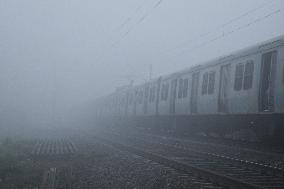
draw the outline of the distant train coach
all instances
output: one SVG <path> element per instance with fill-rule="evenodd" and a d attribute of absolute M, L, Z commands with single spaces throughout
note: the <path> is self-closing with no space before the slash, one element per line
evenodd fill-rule
<path fill-rule="evenodd" d="M 209 135 L 229 138 L 233 139 L 256 140 L 263 140 L 280 139 L 284 138 L 284 41 L 284 35 L 266 42 L 239 51 L 231 54 L 185 70 L 157 78 L 146 83 L 136 86 L 128 86 L 100 99 L 96 100 L 96 119 L 114 121 L 128 125 L 149 127 L 166 131 L 173 131 L 179 133 L 185 133 Z"/>

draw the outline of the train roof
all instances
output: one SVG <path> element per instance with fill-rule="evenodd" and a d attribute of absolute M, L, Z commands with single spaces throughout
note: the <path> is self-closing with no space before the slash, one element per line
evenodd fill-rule
<path fill-rule="evenodd" d="M 220 56 L 212 60 L 206 61 L 195 66 L 193 66 L 189 67 L 177 72 L 177 73 L 181 74 L 191 72 L 193 72 L 200 69 L 213 66 L 242 57 L 243 57 L 259 52 L 267 50 L 281 46 L 284 46 L 284 35 L 282 35 L 277 37 L 276 37 L 266 41 L 258 43 L 255 45 L 244 48 L 240 50 L 234 51 L 224 56 Z M 171 75 L 173 74 L 168 74 Z"/>
<path fill-rule="evenodd" d="M 183 69 L 183 70 L 172 73 L 155 78 L 148 82 L 135 85 L 130 88 L 134 89 L 138 89 L 141 87 L 145 86 L 145 85 L 156 81 L 161 78 L 163 79 L 161 80 L 166 80 L 173 77 L 177 76 L 181 74 L 184 74 L 200 70 L 201 69 L 213 66 L 242 57 L 243 57 L 256 53 L 274 48 L 281 46 L 284 46 L 284 35 L 279 36 L 266 41 L 258 43 L 255 45 L 247 47 L 237 51 L 235 51 L 224 56 L 221 56 L 216 58 L 212 60 L 206 61 L 200 64 Z M 111 94 L 115 94 L 117 92 L 115 92 Z"/>

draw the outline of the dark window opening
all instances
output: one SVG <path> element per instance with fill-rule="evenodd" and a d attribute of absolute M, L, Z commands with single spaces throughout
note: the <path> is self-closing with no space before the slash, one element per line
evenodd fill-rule
<path fill-rule="evenodd" d="M 244 90 L 248 90 L 248 89 L 252 88 L 253 79 L 254 65 L 253 61 L 248 61 L 245 66 L 244 78 L 244 82 L 243 86 Z"/>
<path fill-rule="evenodd" d="M 215 72 L 211 71 L 213 72 L 208 72 L 210 73 L 207 72 L 203 74 L 202 90 L 202 95 L 211 94 L 215 93 L 214 92 L 215 82 Z"/>
<path fill-rule="evenodd" d="M 244 64 L 240 63 L 241 64 L 236 65 L 235 78 L 234 88 L 236 91 L 240 91 L 242 88 L 243 79 L 244 69 Z"/>
<path fill-rule="evenodd" d="M 240 63 L 236 66 L 235 81 L 234 85 L 234 89 L 237 91 L 243 90 L 247 90 L 252 88 L 253 82 L 254 64 L 255 63 L 251 60 L 248 60 L 246 64 Z"/>
<path fill-rule="evenodd" d="M 214 93 L 215 81 L 215 72 L 210 72 L 209 76 L 208 89 L 208 94 L 213 94 Z"/>
<path fill-rule="evenodd" d="M 202 90 L 202 95 L 203 95 L 207 94 L 208 82 L 208 73 L 207 72 L 203 74 Z"/>

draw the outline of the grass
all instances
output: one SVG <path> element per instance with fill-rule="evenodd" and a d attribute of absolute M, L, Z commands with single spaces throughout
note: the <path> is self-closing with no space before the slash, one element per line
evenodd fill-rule
<path fill-rule="evenodd" d="M 26 152 L 30 145 L 29 142 L 17 141 L 13 141 L 8 138 L 0 145 L 0 188 L 3 189 L 7 188 L 11 189 L 16 188 L 34 188 L 39 187 L 43 171 L 41 167 L 36 164 L 29 156 Z"/>

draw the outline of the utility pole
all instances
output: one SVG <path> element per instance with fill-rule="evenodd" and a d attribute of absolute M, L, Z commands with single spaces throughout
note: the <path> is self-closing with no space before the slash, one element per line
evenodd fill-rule
<path fill-rule="evenodd" d="M 54 127 L 57 123 L 56 124 L 57 120 L 57 63 L 54 61 L 52 65 L 52 72 L 54 72 L 50 75 L 52 75 L 52 89 L 51 110 L 51 125 Z"/>

